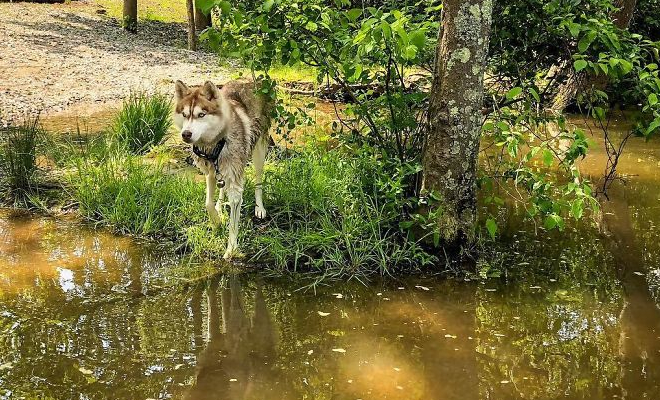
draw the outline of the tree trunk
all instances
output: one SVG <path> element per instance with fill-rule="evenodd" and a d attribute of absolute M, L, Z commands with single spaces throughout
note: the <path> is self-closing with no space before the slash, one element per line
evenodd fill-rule
<path fill-rule="evenodd" d="M 195 11 L 194 16 L 196 31 L 200 32 L 207 28 L 212 26 L 211 14 L 204 14 L 199 8 L 195 7 Z"/>
<path fill-rule="evenodd" d="M 573 101 L 579 90 L 586 90 L 592 87 L 599 90 L 603 90 L 607 84 L 607 77 L 603 75 L 591 75 L 584 72 L 575 72 L 571 62 L 566 62 L 561 68 L 561 74 L 567 77 L 563 84 L 558 89 L 551 106 L 551 110 L 558 112 L 562 111 Z M 633 16 L 636 5 L 636 0 L 615 0 L 614 4 L 617 9 L 612 15 L 612 20 L 615 26 L 621 29 L 627 29 Z"/>
<path fill-rule="evenodd" d="M 428 123 L 429 135 L 423 159 L 424 174 L 422 191 L 439 193 L 443 200 L 443 215 L 437 223 L 446 247 L 455 249 L 473 241 L 476 221 L 476 170 L 482 121 L 483 81 L 491 22 L 492 0 L 444 0 L 442 25 L 439 35 L 434 72 L 434 80 L 430 95 Z"/>
<path fill-rule="evenodd" d="M 122 27 L 127 31 L 133 33 L 137 33 L 137 0 L 124 0 L 123 5 L 123 14 Z"/>
<path fill-rule="evenodd" d="M 197 47 L 197 43 L 195 25 L 195 17 L 194 0 L 186 0 L 187 2 L 188 29 L 188 48 L 192 51 L 196 51 Z"/>

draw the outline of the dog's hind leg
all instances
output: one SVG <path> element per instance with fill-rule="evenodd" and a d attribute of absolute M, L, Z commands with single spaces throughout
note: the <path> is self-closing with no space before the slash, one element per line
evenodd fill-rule
<path fill-rule="evenodd" d="M 261 219 L 266 217 L 266 210 L 263 204 L 263 172 L 268 146 L 267 138 L 262 137 L 257 142 L 253 151 L 252 157 L 255 175 L 255 216 Z"/>
<path fill-rule="evenodd" d="M 221 219 L 219 214 L 215 207 L 214 200 L 215 195 L 216 181 L 215 172 L 211 170 L 206 176 L 206 199 L 205 206 L 212 224 L 215 227 L 219 226 L 221 222 Z"/>
<path fill-rule="evenodd" d="M 229 259 L 237 253 L 238 246 L 237 239 L 238 241 L 239 224 L 242 200 L 243 188 L 243 184 L 237 185 L 233 184 L 228 187 L 227 194 L 230 210 L 228 240 L 226 251 L 223 257 L 225 259 Z"/>

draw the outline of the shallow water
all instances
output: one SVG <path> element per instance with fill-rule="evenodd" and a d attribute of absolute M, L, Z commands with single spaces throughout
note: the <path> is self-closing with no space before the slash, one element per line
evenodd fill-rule
<path fill-rule="evenodd" d="M 535 234 L 532 226 L 515 218 L 508 220 L 499 262 L 516 272 L 516 279 L 504 277 L 483 282 L 464 282 L 419 278 L 373 282 L 368 288 L 356 282 L 338 283 L 311 291 L 298 290 L 302 283 L 249 276 L 224 275 L 178 290 L 163 288 L 168 269 L 184 261 L 162 248 L 86 228 L 72 221 L 0 215 L 0 398 L 115 399 L 550 399 L 660 398 L 660 313 L 656 301 L 660 294 L 660 263 L 658 145 L 637 140 L 631 144 L 620 171 L 639 174 L 624 185 L 616 184 L 600 225 L 606 236 L 586 223 L 575 224 L 562 233 Z M 583 173 L 597 173 L 604 156 L 596 149 L 582 165 Z"/>

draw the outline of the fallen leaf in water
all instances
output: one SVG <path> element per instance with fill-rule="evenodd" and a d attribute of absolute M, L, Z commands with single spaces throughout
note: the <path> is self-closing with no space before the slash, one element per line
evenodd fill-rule
<path fill-rule="evenodd" d="M 174 369 L 177 370 L 184 366 L 184 364 L 179 364 L 175 365 Z"/>
<path fill-rule="evenodd" d="M 330 313 L 319 311 L 317 311 L 318 315 L 323 316 L 321 317 L 325 317 L 329 315 L 330 315 Z"/>
<path fill-rule="evenodd" d="M 347 380 L 348 383 L 352 383 L 353 382 L 352 378 L 351 380 Z"/>
<path fill-rule="evenodd" d="M 486 288 L 485 291 L 490 292 L 494 292 L 498 289 L 492 288 Z"/>
<path fill-rule="evenodd" d="M 503 384 L 507 384 L 511 382 L 507 380 L 506 380 L 504 380 L 499 383 Z"/>
<path fill-rule="evenodd" d="M 398 290 L 403 290 L 406 288 L 404 287 L 398 287 Z"/>
<path fill-rule="evenodd" d="M 83 367 L 78 367 L 78 369 L 82 374 L 86 375 L 90 375 L 94 372 L 91 370 L 87 369 Z"/>
<path fill-rule="evenodd" d="M 457 338 L 457 336 L 448 334 L 445 334 L 444 337 L 447 338 L 453 338 L 453 339 Z"/>
<path fill-rule="evenodd" d="M 344 296 L 340 293 L 334 293 L 333 295 L 338 299 L 344 298 L 342 297 Z"/>
<path fill-rule="evenodd" d="M 403 387 L 401 386 L 397 386 L 395 387 L 399 390 L 403 390 Z"/>
<path fill-rule="evenodd" d="M 400 371 L 400 368 L 396 367 L 393 368 L 393 369 L 398 372 Z"/>
<path fill-rule="evenodd" d="M 643 276 L 644 275 L 643 273 L 638 271 L 634 271 L 634 274 L 639 276 Z"/>
<path fill-rule="evenodd" d="M 231 382 L 237 382 L 237 379 L 236 378 L 232 378 L 228 380 Z"/>
<path fill-rule="evenodd" d="M 0 365 L 0 371 L 4 370 L 11 369 L 13 368 L 13 364 L 11 362 L 7 362 L 7 363 Z"/>
<path fill-rule="evenodd" d="M 314 350 L 310 350 L 306 353 L 309 355 L 313 354 L 314 352 Z"/>
<path fill-rule="evenodd" d="M 335 348 L 331 350 L 334 352 L 342 353 L 346 353 L 346 350 L 342 348 Z"/>
<path fill-rule="evenodd" d="M 430 289 L 427 287 L 419 285 L 417 285 L 414 287 L 425 291 L 429 291 Z"/>
<path fill-rule="evenodd" d="M 530 289 L 541 289 L 541 287 L 539 286 L 530 286 Z"/>

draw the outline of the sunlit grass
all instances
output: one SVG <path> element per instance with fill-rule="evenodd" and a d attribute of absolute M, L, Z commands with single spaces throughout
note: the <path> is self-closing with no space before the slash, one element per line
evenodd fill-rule
<path fill-rule="evenodd" d="M 138 3 L 138 19 L 143 20 L 149 20 L 165 22 L 184 23 L 187 21 L 186 1 L 162 0 L 140 0 Z M 103 7 L 107 10 L 108 16 L 121 20 L 123 3 L 115 0 L 94 0 L 95 3 Z"/>
<path fill-rule="evenodd" d="M 144 154 L 152 147 L 162 142 L 171 125 L 172 104 L 169 96 L 159 93 L 151 95 L 143 93 L 132 93 L 124 102 L 122 108 L 113 122 L 113 134 L 118 143 L 125 146 L 135 154 Z"/>
<path fill-rule="evenodd" d="M 35 178 L 38 170 L 37 157 L 38 148 L 41 144 L 44 138 L 44 133 L 40 127 L 38 117 L 27 119 L 19 125 L 4 127 L 0 128 L 0 171 L 3 182 L 13 195 L 29 194 L 36 186 Z"/>

